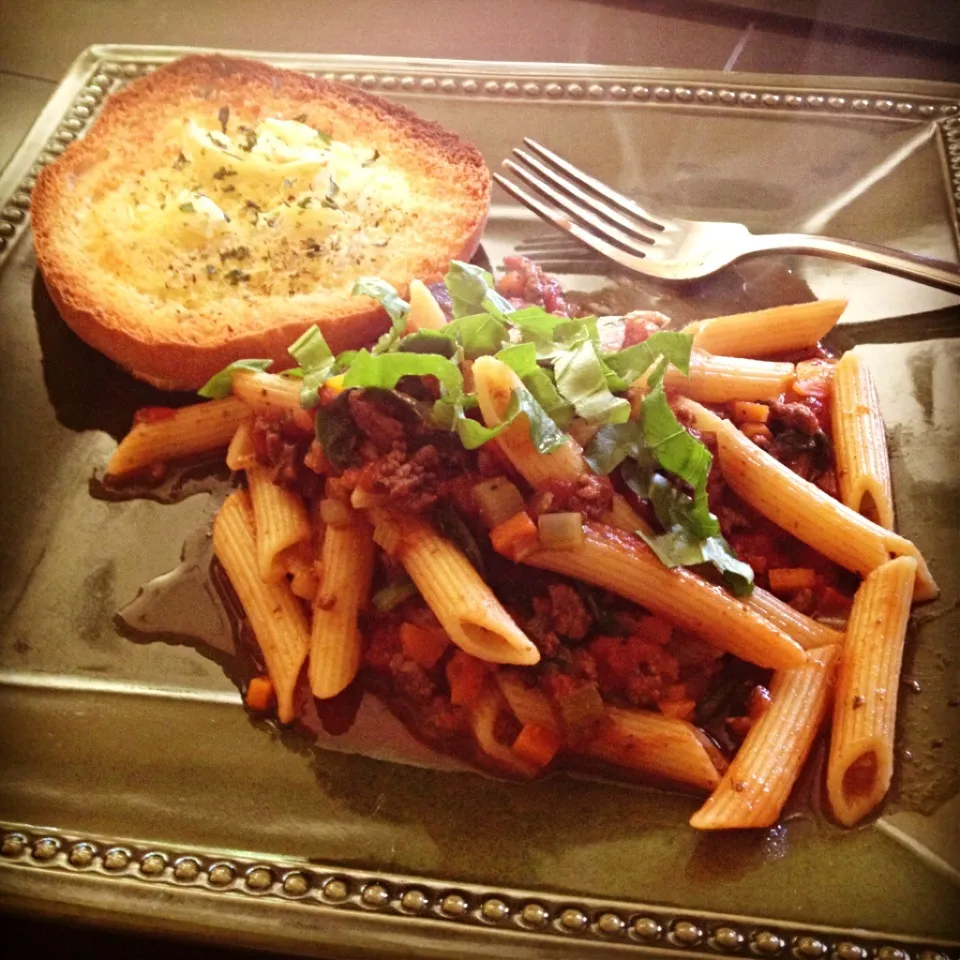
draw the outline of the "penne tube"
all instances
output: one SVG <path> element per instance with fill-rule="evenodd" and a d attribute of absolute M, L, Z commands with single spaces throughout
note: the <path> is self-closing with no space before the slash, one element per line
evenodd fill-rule
<path fill-rule="evenodd" d="M 313 606 L 313 620 L 310 640 L 309 681 L 312 694 L 320 700 L 333 697 L 347 687 L 355 677 L 360 665 L 362 640 L 358 626 L 358 614 L 368 601 L 375 560 L 375 549 L 371 527 L 362 514 L 358 514 L 350 525 L 326 528 L 322 551 L 322 577 Z"/>
<path fill-rule="evenodd" d="M 269 469 L 255 464 L 247 469 L 247 481 L 255 518 L 257 542 L 257 560 L 261 578 L 266 582 L 274 583 L 282 579 L 287 572 L 282 556 L 283 552 L 301 542 L 310 540 L 312 529 L 302 497 L 297 493 L 272 482 L 269 475 Z"/>
<path fill-rule="evenodd" d="M 719 784 L 703 806 L 691 818 L 690 825 L 698 829 L 710 830 L 770 826 L 776 822 L 805 761 L 828 708 L 839 647 L 829 646 L 811 651 L 806 663 L 799 667 L 775 673 L 770 690 L 771 704 L 752 727 Z"/>
<path fill-rule="evenodd" d="M 848 303 L 844 300 L 826 300 L 779 307 L 698 321 L 685 328 L 684 332 L 694 333 L 694 348 L 714 354 L 748 358 L 763 357 L 790 352 L 814 346 L 833 328 Z"/>
<path fill-rule="evenodd" d="M 526 665 L 537 663 L 540 658 L 539 650 L 514 621 L 459 548 L 441 536 L 425 522 L 413 516 L 402 516 L 382 509 L 373 510 L 376 542 L 399 560 L 452 641 L 465 652 L 485 661 Z"/>
<path fill-rule="evenodd" d="M 653 529 L 639 513 L 634 509 L 623 495 L 614 493 L 611 508 L 603 517 L 604 523 L 633 534 L 638 530 L 649 536 L 654 534 Z"/>
<path fill-rule="evenodd" d="M 124 477 L 153 465 L 227 447 L 242 421 L 250 415 L 250 409 L 240 398 L 228 397 L 175 409 L 159 408 L 158 415 L 137 422 L 114 451 L 107 465 L 106 474 L 108 478 Z"/>
<path fill-rule="evenodd" d="M 291 421 L 308 433 L 314 433 L 314 421 L 312 413 L 300 407 L 300 395 L 301 381 L 296 378 L 249 370 L 239 370 L 233 374 L 233 387 L 234 395 L 245 401 L 256 413 L 276 418 L 286 414 Z"/>
<path fill-rule="evenodd" d="M 753 593 L 746 603 L 762 617 L 796 641 L 800 646 L 807 650 L 819 647 L 842 644 L 844 639 L 843 633 L 805 615 L 772 594 L 759 587 L 755 587 Z"/>
<path fill-rule="evenodd" d="M 695 350 L 690 359 L 689 377 L 671 365 L 664 374 L 664 386 L 702 403 L 723 403 L 736 400 L 745 401 L 775 400 L 788 389 L 794 377 L 794 364 L 709 354 Z"/>
<path fill-rule="evenodd" d="M 778 526 L 845 568 L 865 576 L 889 560 L 891 556 L 912 556 L 917 562 L 917 574 L 914 597 L 917 601 L 934 599 L 939 591 L 918 549 L 911 542 L 863 517 L 795 473 L 757 446 L 725 421 L 717 433 L 719 463 L 725 480 L 735 492 Z"/>
<path fill-rule="evenodd" d="M 286 582 L 266 584 L 260 577 L 257 565 L 253 509 L 246 491 L 238 491 L 228 497 L 215 518 L 213 528 L 214 552 L 225 570 L 263 653 L 268 673 L 276 691 L 278 719 L 285 724 L 294 718 L 293 695 L 300 670 L 306 656 L 308 640 L 308 626 L 299 601 L 292 593 Z"/>
<path fill-rule="evenodd" d="M 547 696 L 537 687 L 526 684 L 520 671 L 508 668 L 501 668 L 494 673 L 494 680 L 510 709 L 521 724 L 533 723 L 555 734 L 562 733 L 559 720 Z"/>
<path fill-rule="evenodd" d="M 312 604 L 316 596 L 319 585 L 316 559 L 314 554 L 313 531 L 311 530 L 311 538 L 300 542 L 289 549 L 284 551 L 280 558 L 286 572 L 290 577 L 290 583 L 293 593 L 297 596 L 307 600 Z"/>
<path fill-rule="evenodd" d="M 874 570 L 860 586 L 855 598 L 839 668 L 827 773 L 827 791 L 834 814 L 843 825 L 852 826 L 878 805 L 888 791 L 892 774 L 897 702 L 903 651 L 917 562 L 911 557 L 899 557 Z"/>
<path fill-rule="evenodd" d="M 537 452 L 530 437 L 528 418 L 521 415 L 495 439 L 497 444 L 519 473 L 534 487 L 550 479 L 574 481 L 590 472 L 578 444 L 569 436 L 564 445 L 551 453 L 543 454 Z M 500 424 L 510 402 L 512 391 L 522 384 L 516 373 L 505 364 L 493 357 L 485 356 L 477 358 L 472 367 L 479 406 L 485 423 L 489 428 Z"/>
<path fill-rule="evenodd" d="M 225 459 L 226 464 L 231 471 L 237 471 L 244 470 L 257 463 L 256 453 L 253 442 L 253 419 L 251 415 L 240 422 L 228 447 Z"/>
<path fill-rule="evenodd" d="M 410 284 L 409 299 L 410 308 L 406 318 L 406 332 L 410 333 L 422 329 L 438 329 L 444 327 L 447 322 L 446 318 L 441 308 L 427 286 L 420 279 L 413 279 Z"/>
<path fill-rule="evenodd" d="M 498 717 L 506 705 L 498 691 L 488 685 L 476 702 L 467 708 L 468 720 L 479 748 L 485 755 L 495 761 L 497 765 L 515 775 L 526 778 L 534 777 L 538 773 L 538 768 L 522 759 L 509 747 L 499 742 L 496 737 L 496 728 Z"/>
<path fill-rule="evenodd" d="M 668 568 L 639 539 L 601 524 L 584 525 L 585 541 L 581 547 L 561 550 L 536 550 L 523 558 L 524 563 L 591 583 L 637 603 L 681 628 L 691 631 L 715 646 L 749 662 L 776 669 L 797 666 L 805 661 L 805 653 L 800 645 L 764 618 L 746 602 L 733 597 L 721 587 L 710 584 L 684 567 Z"/>
<path fill-rule="evenodd" d="M 705 744 L 706 736 L 694 726 L 686 721 L 656 713 L 634 709 L 625 709 L 607 706 L 605 717 L 583 748 L 587 755 L 617 766 L 627 768 L 656 779 L 682 784 L 704 791 L 714 790 L 720 781 L 720 775 Z"/>
<path fill-rule="evenodd" d="M 889 530 L 894 528 L 894 511 L 889 461 L 885 433 L 875 381 L 859 354 L 847 352 L 836 365 L 833 383 L 832 419 L 837 472 L 841 500 L 849 508 Z"/>

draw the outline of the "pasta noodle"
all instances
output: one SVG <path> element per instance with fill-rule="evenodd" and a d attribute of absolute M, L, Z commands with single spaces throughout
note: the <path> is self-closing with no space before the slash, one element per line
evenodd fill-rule
<path fill-rule="evenodd" d="M 522 562 L 594 584 L 635 602 L 675 624 L 696 634 L 719 648 L 761 666 L 777 668 L 796 666 L 804 662 L 805 654 L 799 644 L 762 617 L 746 603 L 733 597 L 721 588 L 709 584 L 685 568 L 666 568 L 640 540 L 624 536 L 603 525 L 586 524 L 584 546 L 565 550 L 537 550 L 525 557 Z"/>
<path fill-rule="evenodd" d="M 669 367 L 664 376 L 663 385 L 699 402 L 712 403 L 722 403 L 735 400 L 748 401 L 774 400 L 788 388 L 794 375 L 794 365 L 790 363 L 780 363 L 710 354 L 695 350 L 690 359 L 689 377 L 674 367 Z"/>
<path fill-rule="evenodd" d="M 850 827 L 877 806 L 888 790 L 893 770 L 893 752 L 900 671 L 916 565 L 913 557 L 900 557 L 879 567 L 866 578 L 856 594 L 840 662 L 827 773 L 827 790 L 834 814 L 841 823 Z"/>
<path fill-rule="evenodd" d="M 866 575 L 887 561 L 891 554 L 912 556 L 917 562 L 917 576 L 914 597 L 917 601 L 933 599 L 939 592 L 917 548 L 904 538 L 875 524 L 851 510 L 790 470 L 734 429 L 723 427 L 717 435 L 720 464 L 725 480 L 742 497 L 766 517 L 824 555 L 847 569 Z"/>
<path fill-rule="evenodd" d="M 322 577 L 313 606 L 313 621 L 310 638 L 309 683 L 314 696 L 321 699 L 332 697 L 346 688 L 356 675 L 360 662 L 362 641 L 357 622 L 358 614 L 369 598 L 375 554 L 372 530 L 363 515 L 357 515 L 350 525 L 327 528 L 323 540 Z"/>
<path fill-rule="evenodd" d="M 836 366 L 833 384 L 832 420 L 838 479 L 842 503 L 888 530 L 893 530 L 894 513 L 889 461 L 884 430 L 876 387 L 872 375 L 858 354 L 851 352 L 844 355 Z"/>
<path fill-rule="evenodd" d="M 253 370 L 238 370 L 233 375 L 233 394 L 246 402 L 255 412 L 275 418 L 285 414 L 293 423 L 310 434 L 314 432 L 314 423 L 312 415 L 300 406 L 300 396 L 301 380 Z"/>
<path fill-rule="evenodd" d="M 240 422 L 228 447 L 225 459 L 226 464 L 231 471 L 245 470 L 257 462 L 255 449 L 253 443 L 253 428 L 252 417 L 247 417 Z"/>
<path fill-rule="evenodd" d="M 268 468 L 254 465 L 247 468 L 247 480 L 256 523 L 257 537 L 257 560 L 261 578 L 266 582 L 277 582 L 288 572 L 283 560 L 283 552 L 297 544 L 310 538 L 312 530 L 305 506 L 299 494 L 273 483 L 269 477 Z"/>
<path fill-rule="evenodd" d="M 568 438 L 565 444 L 553 452 L 542 454 L 535 449 L 531 440 L 526 415 L 521 415 L 498 436 L 496 441 L 500 448 L 520 474 L 534 487 L 549 479 L 569 480 L 573 481 L 589 473 L 580 448 L 572 438 Z M 477 359 L 472 366 L 479 405 L 485 424 L 489 427 L 499 426 L 506 411 L 513 390 L 522 385 L 515 372 L 502 362 L 492 357 L 485 356 Z"/>
<path fill-rule="evenodd" d="M 418 518 L 400 516 L 381 509 L 373 511 L 378 543 L 391 542 L 387 552 L 395 552 L 425 600 L 454 643 L 467 653 L 487 661 L 529 665 L 539 661 L 539 651 L 513 620 L 461 551 Z"/>
<path fill-rule="evenodd" d="M 190 456 L 228 446 L 242 421 L 249 416 L 250 408 L 242 401 L 234 396 L 175 409 L 155 408 L 158 414 L 136 423 L 114 451 L 107 465 L 106 474 L 112 478 L 124 477 L 156 464 Z"/>
<path fill-rule="evenodd" d="M 481 695 L 478 701 L 468 709 L 468 717 L 478 746 L 485 754 L 511 773 L 527 778 L 535 776 L 538 771 L 535 766 L 525 761 L 512 750 L 498 741 L 495 734 L 497 720 L 504 706 L 504 702 L 499 692 L 488 686 Z"/>
<path fill-rule="evenodd" d="M 816 345 L 834 326 L 847 305 L 846 300 L 825 300 L 778 307 L 699 321 L 687 326 L 684 332 L 694 333 L 694 348 L 714 354 L 751 358 L 787 353 Z"/>
<path fill-rule="evenodd" d="M 761 718 L 755 722 L 719 784 L 703 806 L 691 818 L 690 823 L 694 828 L 707 830 L 770 826 L 775 823 L 808 755 L 815 736 L 828 709 L 834 671 L 839 648 L 831 646 L 812 650 L 804 666 L 776 672 L 770 690 L 770 704 Z"/>
<path fill-rule="evenodd" d="M 720 781 L 720 775 L 705 745 L 706 738 L 696 727 L 685 721 L 647 711 L 606 707 L 605 720 L 583 748 L 586 754 L 612 764 L 629 768 L 650 777 L 667 780 L 705 791 L 714 790 Z"/>
<path fill-rule="evenodd" d="M 267 584 L 260 578 L 256 560 L 256 544 L 253 512 L 248 493 L 239 490 L 228 497 L 215 518 L 213 529 L 214 550 L 226 573 L 254 632 L 276 692 L 278 720 L 289 723 L 295 716 L 293 697 L 296 681 L 307 652 L 308 626 L 298 599 L 294 596 L 286 582 Z"/>

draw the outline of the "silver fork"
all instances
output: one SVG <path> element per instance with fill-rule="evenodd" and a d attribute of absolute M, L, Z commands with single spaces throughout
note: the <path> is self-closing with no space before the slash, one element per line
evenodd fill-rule
<path fill-rule="evenodd" d="M 598 253 L 628 270 L 665 280 L 690 280 L 705 277 L 732 263 L 754 256 L 776 251 L 811 255 L 843 260 L 960 293 L 960 265 L 866 243 L 797 233 L 754 235 L 741 223 L 685 220 L 650 211 L 591 176 L 533 140 L 525 137 L 523 142 L 530 152 L 517 148 L 502 165 L 536 192 L 537 196 L 498 173 L 493 177 L 501 187 L 539 216 Z M 590 255 L 558 237 L 558 243 L 541 245 L 551 260 L 573 266 L 590 263 Z"/>

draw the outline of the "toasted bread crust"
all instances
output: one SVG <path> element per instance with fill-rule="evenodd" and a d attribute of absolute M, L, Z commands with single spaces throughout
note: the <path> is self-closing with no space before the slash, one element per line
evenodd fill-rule
<path fill-rule="evenodd" d="M 434 282 L 443 276 L 451 259 L 470 259 L 477 247 L 485 224 L 490 198 L 490 177 L 480 152 L 454 135 L 401 106 L 349 87 L 251 61 L 217 56 L 191 56 L 160 69 L 110 97 L 89 134 L 41 172 L 33 194 L 31 215 L 38 263 L 50 294 L 64 319 L 82 339 L 142 379 L 167 388 L 196 388 L 233 360 L 243 357 L 273 357 L 281 367 L 291 365 L 285 349 L 305 328 L 318 323 L 334 352 L 359 346 L 387 328 L 387 316 L 374 300 L 321 290 L 294 296 L 221 296 L 193 309 L 145 295 L 133 283 L 106 271 L 84 250 L 73 211 L 104 185 L 169 156 L 170 144 L 157 141 L 158 117 L 215 116 L 219 105 L 228 102 L 234 114 L 253 122 L 269 116 L 290 117 L 306 111 L 317 126 L 331 131 L 335 139 L 372 145 L 422 186 L 428 202 L 431 192 L 455 202 L 457 214 L 431 224 L 429 202 L 421 203 L 418 242 L 410 252 L 401 247 L 381 275 L 405 295 L 411 278 Z"/>

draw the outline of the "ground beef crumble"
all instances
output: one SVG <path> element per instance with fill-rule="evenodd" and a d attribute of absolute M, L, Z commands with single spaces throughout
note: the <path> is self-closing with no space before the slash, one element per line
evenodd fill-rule
<path fill-rule="evenodd" d="M 509 299 L 518 307 L 532 305 L 543 306 L 549 313 L 559 316 L 570 316 L 571 312 L 564 298 L 562 289 L 558 281 L 544 272 L 534 261 L 522 256 L 507 256 L 503 262 L 507 272 L 501 277 L 496 286 L 498 292 Z"/>

